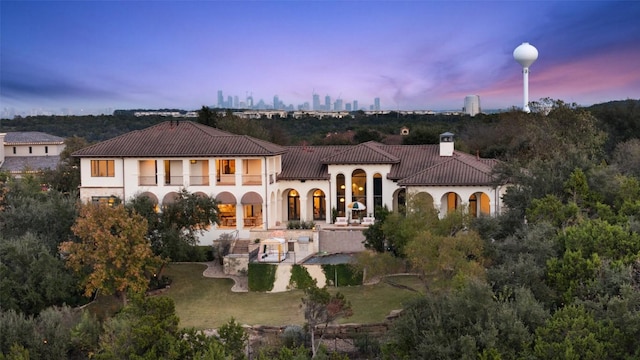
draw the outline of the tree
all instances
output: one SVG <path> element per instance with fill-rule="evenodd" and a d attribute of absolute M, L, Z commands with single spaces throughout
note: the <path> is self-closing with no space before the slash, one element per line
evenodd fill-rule
<path fill-rule="evenodd" d="M 59 243 L 68 240 L 72 235 L 71 228 L 78 214 L 77 201 L 75 197 L 66 195 L 54 190 L 50 191 L 42 191 L 39 186 L 35 187 L 37 180 L 24 180 L 28 183 L 18 184 L 22 181 L 12 182 L 9 186 L 6 198 L 6 208 L 0 212 L 0 227 L 2 235 L 7 239 L 14 239 L 29 233 L 36 235 L 52 254 L 56 254 Z M 28 184 L 33 181 L 34 185 Z"/>
<path fill-rule="evenodd" d="M 519 288 L 509 293 L 493 293 L 488 284 L 478 281 L 471 281 L 461 287 L 450 291 L 417 298 L 406 305 L 402 314 L 393 324 L 389 334 L 389 340 L 383 347 L 383 353 L 387 359 L 475 359 L 492 353 L 498 355 L 493 358 L 516 359 L 527 352 L 533 340 L 533 330 L 544 322 L 549 315 L 527 289 Z"/>
<path fill-rule="evenodd" d="M 385 244 L 386 243 L 384 233 L 382 229 L 382 226 L 390 212 L 386 206 L 377 208 L 375 212 L 376 216 L 376 222 L 363 230 L 363 234 L 365 238 L 364 244 L 365 248 L 373 250 L 380 253 L 386 251 Z"/>
<path fill-rule="evenodd" d="M 113 318 L 107 320 L 104 326 L 104 332 L 100 339 L 100 350 L 97 356 L 98 359 L 130 359 L 134 358 L 145 359 L 179 359 L 178 343 L 180 334 L 178 325 L 180 320 L 175 314 L 175 306 L 172 299 L 165 297 L 155 297 L 135 296 L 130 305 L 126 306 Z"/>
<path fill-rule="evenodd" d="M 461 285 L 470 279 L 483 279 L 485 275 L 482 256 L 483 250 L 483 243 L 477 233 L 470 231 L 461 232 L 453 236 L 435 236 L 428 232 L 424 231 L 412 239 L 407 245 L 405 250 L 407 258 L 413 268 L 421 274 L 428 288 L 448 288 L 454 285 Z"/>
<path fill-rule="evenodd" d="M 65 268 L 63 262 L 48 250 L 41 239 L 30 233 L 28 233 L 15 239 L 0 239 L 0 292 L 1 306 L 3 310 L 13 309 L 28 315 L 36 315 L 49 306 L 58 305 L 78 305 L 82 303 L 80 294 L 77 289 L 78 277 Z"/>
<path fill-rule="evenodd" d="M 381 142 L 385 139 L 378 131 L 368 128 L 365 129 L 359 129 L 354 135 L 353 141 L 358 144 L 370 141 Z"/>
<path fill-rule="evenodd" d="M 137 213 L 146 219 L 148 224 L 147 237 L 150 241 L 154 254 L 173 261 L 181 261 L 188 260 L 198 241 L 197 235 L 200 234 L 212 224 L 218 222 L 218 209 L 216 200 L 212 197 L 191 193 L 184 189 L 182 189 L 173 203 L 165 205 L 161 213 L 156 212 L 156 205 L 146 196 L 137 196 L 127 202 L 126 207 L 130 213 Z"/>
<path fill-rule="evenodd" d="M 161 260 L 153 255 L 149 242 L 146 238 L 147 226 L 146 220 L 137 214 L 129 214 L 122 205 L 112 206 L 97 204 L 86 204 L 81 208 L 79 217 L 72 228 L 74 234 L 79 238 L 79 242 L 70 241 L 60 244 L 60 251 L 66 258 L 66 263 L 68 267 L 82 274 L 82 283 L 84 287 L 86 297 L 99 290 L 107 294 L 117 294 L 126 305 L 127 292 L 136 293 L 144 293 L 147 289 L 149 282 L 149 278 L 156 270 Z"/>
<path fill-rule="evenodd" d="M 201 106 L 203 107 L 198 111 L 198 122 L 205 125 L 209 126 L 214 127 L 214 128 L 218 126 L 217 121 L 218 123 L 218 115 L 216 111 L 212 111 L 209 107 L 205 106 Z"/>
<path fill-rule="evenodd" d="M 54 189 L 63 193 L 77 193 L 77 190 L 80 184 L 80 159 L 71 156 L 74 152 L 90 145 L 84 138 L 74 136 L 64 139 L 65 148 L 60 154 L 60 161 L 56 169 L 43 170 L 43 180 L 52 189 Z"/>
<path fill-rule="evenodd" d="M 236 322 L 234 318 L 231 318 L 228 322 L 222 325 L 219 330 L 219 335 L 225 350 L 225 354 L 232 356 L 235 360 L 245 359 L 245 347 L 249 337 L 248 335 L 242 326 Z"/>
<path fill-rule="evenodd" d="M 329 324 L 341 318 L 350 317 L 353 313 L 350 302 L 339 291 L 334 295 L 330 294 L 326 287 L 321 289 L 314 285 L 307 287 L 304 291 L 305 296 L 301 299 L 304 312 L 304 316 L 311 336 L 312 353 L 315 358 L 317 351 L 317 346 L 315 338 L 316 326 L 324 324 L 324 329 L 326 330 Z M 326 331 L 323 334 L 319 340 L 320 342 Z"/>
<path fill-rule="evenodd" d="M 552 359 L 619 359 L 624 358 L 617 353 L 621 350 L 616 348 L 615 344 L 621 334 L 610 323 L 596 320 L 583 307 L 570 305 L 560 309 L 542 326 L 536 329 L 536 340 L 534 350 L 535 358 Z"/>

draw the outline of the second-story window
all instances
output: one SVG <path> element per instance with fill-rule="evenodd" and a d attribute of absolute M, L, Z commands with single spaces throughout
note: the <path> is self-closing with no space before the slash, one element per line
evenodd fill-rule
<path fill-rule="evenodd" d="M 91 177 L 114 177 L 115 175 L 114 166 L 115 160 L 91 160 Z"/>
<path fill-rule="evenodd" d="M 48 154 L 48 146 L 45 146 L 45 153 Z"/>
<path fill-rule="evenodd" d="M 220 170 L 222 174 L 235 174 L 235 160 L 220 160 Z"/>
<path fill-rule="evenodd" d="M 29 146 L 29 154 L 32 154 L 32 148 L 33 147 Z"/>

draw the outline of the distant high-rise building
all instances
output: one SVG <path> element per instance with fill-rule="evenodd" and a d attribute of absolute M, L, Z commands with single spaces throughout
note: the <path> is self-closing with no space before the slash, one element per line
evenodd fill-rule
<path fill-rule="evenodd" d="M 234 96 L 233 103 L 233 108 L 239 108 L 239 98 L 236 94 L 236 96 Z"/>
<path fill-rule="evenodd" d="M 225 108 L 230 108 L 234 107 L 232 105 L 233 103 L 232 96 L 228 96 L 227 98 L 227 102 L 225 104 Z"/>
<path fill-rule="evenodd" d="M 353 110 L 355 111 L 359 110 L 358 103 L 357 99 L 356 101 L 355 99 L 353 102 Z"/>
<path fill-rule="evenodd" d="M 274 95 L 273 100 L 273 108 L 276 109 L 280 109 L 280 101 L 278 95 Z"/>
<path fill-rule="evenodd" d="M 246 105 L 248 109 L 252 109 L 254 108 L 253 97 L 250 95 L 248 95 L 246 101 Z"/>
<path fill-rule="evenodd" d="M 345 106 L 345 110 L 347 111 L 351 111 L 352 109 L 352 104 L 350 103 L 346 103 Z"/>
<path fill-rule="evenodd" d="M 224 107 L 224 99 L 222 90 L 218 90 L 217 97 L 217 107 L 222 108 Z"/>
<path fill-rule="evenodd" d="M 324 110 L 329 111 L 331 110 L 331 99 L 329 95 L 326 95 L 325 98 L 325 103 Z"/>
<path fill-rule="evenodd" d="M 380 110 L 380 98 L 378 97 L 377 96 L 374 100 L 374 110 Z"/>
<path fill-rule="evenodd" d="M 313 96 L 313 108 L 311 108 L 315 111 L 317 111 L 321 109 L 320 104 L 320 99 L 319 95 L 314 93 Z"/>
<path fill-rule="evenodd" d="M 342 111 L 343 109 L 343 100 L 341 99 L 337 99 L 334 104 L 334 110 L 337 111 Z"/>
<path fill-rule="evenodd" d="M 477 114 L 481 112 L 480 101 L 479 95 L 469 95 L 465 97 L 464 102 L 463 112 L 471 116 L 475 116 Z"/>

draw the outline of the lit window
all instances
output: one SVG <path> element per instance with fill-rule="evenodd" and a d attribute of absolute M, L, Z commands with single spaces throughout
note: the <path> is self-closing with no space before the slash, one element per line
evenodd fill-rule
<path fill-rule="evenodd" d="M 115 160 L 91 160 L 91 177 L 115 177 L 114 170 L 114 166 Z"/>

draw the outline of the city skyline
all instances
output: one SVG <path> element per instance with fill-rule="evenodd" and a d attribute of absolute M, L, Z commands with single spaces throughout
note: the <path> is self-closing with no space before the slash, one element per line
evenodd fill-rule
<path fill-rule="evenodd" d="M 261 98 L 257 102 L 252 94 L 246 94 L 243 101 L 238 95 L 224 95 L 224 90 L 217 90 L 217 102 L 211 106 L 218 108 L 245 109 L 256 109 L 261 110 L 270 109 L 292 111 L 303 110 L 326 111 L 377 110 L 381 110 L 380 99 L 376 97 L 372 99 L 372 103 L 368 106 L 360 107 L 358 99 L 353 99 L 346 102 L 342 95 L 334 99 L 328 94 L 324 96 L 325 101 L 322 105 L 320 102 L 320 95 L 315 93 L 311 94 L 311 101 L 307 101 L 298 104 L 288 103 L 282 100 L 277 94 L 273 95 L 273 102 L 268 102 Z"/>
<path fill-rule="evenodd" d="M 383 110 L 461 110 L 467 95 L 479 95 L 484 109 L 505 109 L 522 106 L 522 75 L 520 65 L 513 60 L 512 51 L 521 43 L 530 42 L 541 54 L 529 71 L 530 100 L 548 97 L 582 105 L 640 97 L 640 2 L 628 1 L 553 2 L 433 1 L 339 1 L 317 2 L 268 1 L 253 2 L 209 1 L 80 2 L 72 1 L 10 1 L 0 1 L 0 110 L 13 109 L 18 113 L 38 109 L 56 112 L 93 113 L 97 110 L 178 108 L 188 110 L 217 105 L 217 90 L 242 98 L 246 93 L 269 104 L 275 94 L 287 105 L 314 104 L 312 94 L 320 94 L 320 103 L 325 103 L 325 95 L 343 100 L 343 106 L 359 101 L 359 108 L 369 108 L 378 97 Z"/>

